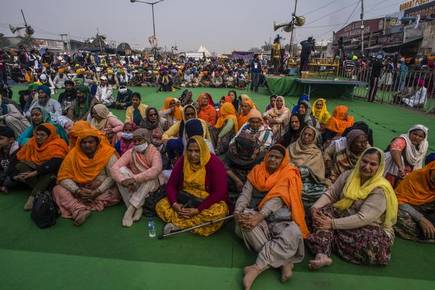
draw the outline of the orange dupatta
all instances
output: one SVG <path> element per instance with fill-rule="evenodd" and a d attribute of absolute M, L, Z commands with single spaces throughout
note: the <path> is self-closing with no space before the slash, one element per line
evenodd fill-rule
<path fill-rule="evenodd" d="M 58 183 L 66 179 L 70 179 L 79 184 L 86 184 L 91 182 L 99 175 L 115 152 L 115 149 L 109 145 L 109 144 L 97 129 L 92 128 L 88 129 L 85 129 L 80 132 L 75 146 L 68 154 L 65 158 L 60 168 L 57 179 Z M 97 150 L 93 158 L 89 159 L 82 151 L 80 147 L 80 142 L 85 138 L 90 136 L 98 138 L 100 142 L 97 148 Z"/>
<path fill-rule="evenodd" d="M 348 111 L 348 107 L 343 105 L 339 105 L 334 109 L 333 116 L 329 118 L 329 119 L 326 125 L 326 128 L 331 131 L 335 132 L 340 135 L 342 135 L 346 128 L 351 127 L 354 123 L 354 117 L 349 115 L 347 115 Z"/>
<path fill-rule="evenodd" d="M 248 104 L 251 109 L 246 115 L 241 112 L 238 118 L 238 123 L 239 127 L 243 126 L 249 119 L 249 113 L 255 108 L 255 104 L 254 103 L 251 99 L 247 98 L 242 98 L 242 103 L 244 103 Z"/>
<path fill-rule="evenodd" d="M 416 170 L 412 172 L 401 181 L 396 189 L 395 189 L 399 204 L 408 204 L 417 206 L 425 204 L 432 203 L 435 199 L 435 186 L 431 184 L 430 178 L 432 170 L 435 170 L 435 161 L 433 161 L 421 169 Z"/>
<path fill-rule="evenodd" d="M 215 128 L 219 128 L 223 127 L 226 121 L 231 119 L 234 123 L 234 129 L 237 134 L 239 128 L 238 123 L 236 111 L 232 103 L 228 102 L 226 102 L 221 106 L 220 111 L 220 115 L 216 123 Z"/>
<path fill-rule="evenodd" d="M 308 235 L 309 231 L 305 221 L 305 213 L 301 197 L 302 193 L 302 180 L 298 169 L 290 164 L 288 151 L 280 145 L 274 145 L 276 146 L 280 146 L 285 150 L 285 155 L 279 168 L 274 173 L 270 174 L 267 169 L 267 164 L 269 153 L 267 153 L 263 161 L 252 169 L 248 175 L 247 178 L 256 189 L 262 192 L 268 192 L 261 201 L 259 207 L 261 210 L 265 203 L 273 198 L 280 197 L 290 210 L 292 218 L 299 227 L 305 239 Z"/>
<path fill-rule="evenodd" d="M 42 126 L 48 129 L 50 133 L 48 137 L 42 145 L 38 145 L 34 136 L 18 151 L 17 156 L 18 160 L 30 161 L 38 165 L 40 165 L 45 162 L 53 158 L 63 158 L 67 155 L 68 151 L 68 146 L 64 140 L 58 136 L 57 131 L 55 126 L 49 123 L 44 123 L 39 125 L 36 130 Z"/>
<path fill-rule="evenodd" d="M 182 111 L 178 105 L 176 105 L 172 114 L 175 118 L 176 120 L 180 121 L 184 118 L 183 117 Z M 175 98 L 171 97 L 166 97 L 164 101 L 163 110 L 167 110 L 170 108 L 171 102 L 175 100 Z"/>

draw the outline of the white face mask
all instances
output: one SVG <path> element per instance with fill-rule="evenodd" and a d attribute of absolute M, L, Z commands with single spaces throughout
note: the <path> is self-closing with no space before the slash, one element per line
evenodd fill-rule
<path fill-rule="evenodd" d="M 139 152 L 143 152 L 147 149 L 148 145 L 147 143 L 142 143 L 144 144 L 136 145 L 135 146 L 135 151 Z"/>
<path fill-rule="evenodd" d="M 127 140 L 129 140 L 133 139 L 133 133 L 129 132 L 123 132 L 122 135 L 123 138 Z"/>
<path fill-rule="evenodd" d="M 121 88 L 120 87 L 119 92 L 123 94 L 127 92 L 127 88 Z"/>

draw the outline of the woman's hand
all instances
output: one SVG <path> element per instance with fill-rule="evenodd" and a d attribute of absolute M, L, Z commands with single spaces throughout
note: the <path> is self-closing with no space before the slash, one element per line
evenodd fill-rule
<path fill-rule="evenodd" d="M 403 166 L 400 166 L 398 170 L 398 173 L 400 178 L 404 178 L 406 174 L 405 170 Z"/>
<path fill-rule="evenodd" d="M 315 220 L 313 219 L 315 227 L 318 229 L 325 230 L 331 230 L 332 228 L 332 218 L 320 212 L 316 213 L 316 217 Z"/>
<path fill-rule="evenodd" d="M 190 218 L 198 214 L 199 214 L 199 210 L 196 208 L 181 208 L 179 213 L 180 217 L 185 218 Z"/>
<path fill-rule="evenodd" d="M 172 204 L 172 207 L 175 212 L 180 213 L 181 209 L 182 209 L 182 205 L 176 202 Z"/>
<path fill-rule="evenodd" d="M 425 237 L 428 239 L 435 239 L 435 228 L 433 224 L 427 219 L 424 216 L 419 222 L 419 224 L 423 232 Z"/>

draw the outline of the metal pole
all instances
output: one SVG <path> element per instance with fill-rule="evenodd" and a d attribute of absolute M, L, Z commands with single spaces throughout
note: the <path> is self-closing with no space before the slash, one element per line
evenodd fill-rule
<path fill-rule="evenodd" d="M 364 9 L 363 0 L 361 0 L 361 12 L 360 16 L 361 22 L 361 56 L 364 56 Z"/>
<path fill-rule="evenodd" d="M 154 7 L 155 3 L 153 3 L 151 4 L 152 8 L 152 12 L 153 28 L 153 35 L 155 39 L 155 22 L 154 11 Z"/>
<path fill-rule="evenodd" d="M 292 26 L 290 38 L 290 39 L 289 56 L 291 57 L 293 56 L 293 52 L 292 45 L 293 40 L 294 26 L 295 28 L 294 22 L 295 18 L 294 18 L 296 15 L 297 4 L 297 0 L 295 0 L 295 4 L 294 11 L 292 15 Z"/>

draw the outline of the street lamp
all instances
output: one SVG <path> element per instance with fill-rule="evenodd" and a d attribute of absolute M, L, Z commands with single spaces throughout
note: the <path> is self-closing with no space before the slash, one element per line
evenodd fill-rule
<path fill-rule="evenodd" d="M 137 3 L 135 2 L 151 5 L 152 9 L 152 13 L 153 27 L 153 37 L 154 41 L 156 41 L 155 24 L 154 9 L 154 5 L 158 3 L 162 2 L 165 0 L 160 0 L 152 2 L 143 1 L 139 0 L 130 0 L 131 3 Z M 156 51 L 154 47 L 154 57 L 156 52 Z"/>

